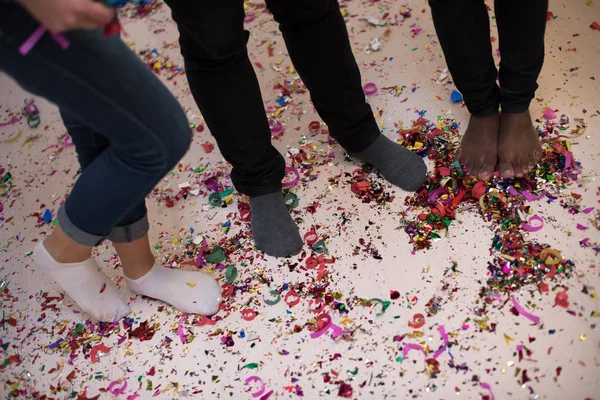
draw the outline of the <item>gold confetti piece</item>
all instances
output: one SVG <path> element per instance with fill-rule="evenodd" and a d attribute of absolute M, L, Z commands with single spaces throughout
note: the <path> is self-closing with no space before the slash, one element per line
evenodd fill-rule
<path fill-rule="evenodd" d="M 504 338 L 507 344 L 512 343 L 510 342 L 514 342 L 514 339 L 506 334 L 504 334 Z"/>
<path fill-rule="evenodd" d="M 191 287 L 195 287 L 196 286 L 195 282 L 188 282 L 187 285 Z"/>
<path fill-rule="evenodd" d="M 586 336 L 585 334 L 581 334 L 579 338 L 581 340 L 579 341 L 584 341 L 586 340 Z"/>
<path fill-rule="evenodd" d="M 512 361 L 508 361 L 507 364 L 507 366 L 510 367 L 514 366 L 515 362 L 514 364 L 514 361 L 510 360 Z"/>

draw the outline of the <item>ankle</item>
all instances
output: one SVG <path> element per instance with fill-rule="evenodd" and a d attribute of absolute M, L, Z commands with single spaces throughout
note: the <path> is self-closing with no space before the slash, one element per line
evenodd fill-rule
<path fill-rule="evenodd" d="M 151 259 L 141 260 L 135 263 L 122 263 L 123 270 L 124 276 L 132 280 L 140 279 L 148 273 L 155 265 L 155 260 L 153 256 Z"/>
<path fill-rule="evenodd" d="M 80 245 L 74 242 L 70 243 L 64 241 L 54 235 L 51 235 L 43 241 L 43 246 L 53 259 L 58 263 L 81 263 L 91 258 L 91 248 L 89 247 Z"/>

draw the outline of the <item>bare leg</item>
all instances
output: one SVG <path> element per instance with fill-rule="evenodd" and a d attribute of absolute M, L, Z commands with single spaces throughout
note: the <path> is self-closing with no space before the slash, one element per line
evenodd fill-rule
<path fill-rule="evenodd" d="M 147 234 L 140 239 L 127 243 L 113 243 L 113 245 L 117 251 L 123 268 L 124 274 L 127 277 L 134 280 L 140 278 L 152 269 L 155 262 L 155 258 L 151 251 L 148 235 Z"/>
<path fill-rule="evenodd" d="M 44 241 L 44 246 L 48 252 L 57 263 L 78 263 L 88 260 L 91 256 L 91 251 L 92 247 L 81 245 L 69 238 L 58 224 L 53 231 Z"/>

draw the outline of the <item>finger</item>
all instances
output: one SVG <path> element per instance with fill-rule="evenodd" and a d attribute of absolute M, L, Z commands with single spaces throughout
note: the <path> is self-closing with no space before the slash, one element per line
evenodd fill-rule
<path fill-rule="evenodd" d="M 84 18 L 79 18 L 73 25 L 68 28 L 71 29 L 82 29 L 89 30 L 102 28 L 107 24 L 103 23 L 99 23 L 98 21 L 86 17 Z"/>
<path fill-rule="evenodd" d="M 114 19 L 115 15 L 115 10 L 107 7 L 99 3 L 95 2 L 89 2 L 82 10 L 80 15 L 88 20 L 92 20 L 103 26 L 109 23 Z"/>

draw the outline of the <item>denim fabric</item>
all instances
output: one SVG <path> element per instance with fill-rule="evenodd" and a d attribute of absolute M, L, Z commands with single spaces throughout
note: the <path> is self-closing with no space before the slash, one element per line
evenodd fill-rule
<path fill-rule="evenodd" d="M 71 44 L 67 50 L 62 50 L 47 33 L 24 57 L 17 50 L 39 25 L 20 7 L 0 2 L 0 68 L 27 91 L 46 98 L 58 106 L 68 131 L 72 138 L 81 164 L 82 172 L 58 214 L 59 224 L 69 237 L 80 244 L 92 246 L 98 244 L 106 237 L 119 242 L 128 242 L 142 237 L 148 229 L 144 198 L 153 188 L 179 161 L 189 148 L 191 137 L 188 121 L 181 107 L 169 91 L 149 69 L 117 36 L 104 40 L 102 31 L 75 31 L 64 34 Z"/>

